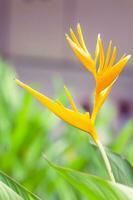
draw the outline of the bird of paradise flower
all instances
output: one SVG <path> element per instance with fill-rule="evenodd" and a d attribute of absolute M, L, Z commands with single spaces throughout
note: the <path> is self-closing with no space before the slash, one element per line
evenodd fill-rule
<path fill-rule="evenodd" d="M 108 158 L 104 149 L 99 139 L 95 129 L 95 123 L 96 117 L 101 107 L 108 96 L 113 85 L 117 79 L 120 73 L 123 69 L 131 56 L 129 55 L 123 55 L 118 62 L 115 62 L 116 56 L 116 47 L 112 48 L 112 41 L 109 42 L 106 54 L 105 54 L 102 41 L 100 35 L 98 35 L 96 45 L 94 59 L 90 54 L 85 44 L 80 24 L 77 24 L 77 37 L 70 27 L 70 36 L 66 34 L 66 38 L 72 49 L 77 57 L 86 69 L 91 72 L 95 80 L 94 98 L 93 109 L 91 114 L 88 112 L 83 113 L 79 112 L 75 104 L 70 92 L 66 86 L 64 86 L 65 92 L 71 106 L 71 109 L 66 108 L 59 100 L 54 101 L 23 83 L 16 78 L 16 83 L 23 88 L 33 95 L 38 101 L 46 107 L 52 112 L 64 121 L 90 134 L 92 138 L 96 144 L 98 146 L 104 160 L 106 168 L 111 180 L 115 183 L 115 180 Z"/>

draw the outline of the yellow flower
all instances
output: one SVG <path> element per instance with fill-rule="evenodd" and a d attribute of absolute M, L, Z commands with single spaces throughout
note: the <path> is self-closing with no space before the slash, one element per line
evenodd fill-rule
<path fill-rule="evenodd" d="M 74 33 L 72 29 L 70 27 L 70 38 L 66 33 L 66 38 L 68 41 L 72 49 L 85 68 L 91 72 L 94 77 L 96 83 L 96 87 L 94 93 L 94 105 L 93 110 L 91 115 L 91 119 L 94 124 L 95 120 L 95 119 L 98 112 L 104 102 L 108 96 L 112 86 L 118 77 L 120 73 L 123 69 L 127 62 L 131 56 L 130 55 L 126 56 L 125 53 L 117 63 L 115 63 L 116 53 L 116 48 L 115 46 L 112 51 L 112 47 L 112 41 L 110 41 L 108 47 L 106 55 L 105 55 L 102 41 L 99 33 L 99 35 L 98 35 L 94 59 L 89 52 L 86 47 L 81 29 L 80 24 L 78 24 L 77 26 L 77 30 L 78 40 Z"/>
<path fill-rule="evenodd" d="M 126 64 L 130 57 L 130 55 L 123 55 L 121 59 L 115 64 L 116 52 L 116 47 L 113 48 L 112 54 L 111 55 L 112 45 L 112 41 L 110 41 L 108 47 L 106 55 L 105 55 L 102 42 L 100 35 L 98 35 L 94 59 L 91 55 L 87 49 L 84 40 L 80 25 L 78 24 L 77 26 L 78 40 L 71 28 L 70 33 L 71 38 L 67 35 L 65 36 L 74 52 L 85 68 L 91 72 L 94 77 L 96 84 L 94 95 L 94 104 L 91 116 L 88 112 L 84 113 L 80 113 L 77 109 L 75 104 L 69 91 L 66 87 L 64 87 L 67 97 L 71 105 L 72 109 L 69 109 L 63 106 L 63 104 L 58 100 L 54 101 L 38 92 L 27 85 L 16 79 L 16 83 L 30 93 L 40 102 L 56 115 L 63 120 L 68 123 L 90 134 L 96 143 L 98 144 L 98 137 L 95 130 L 94 125 L 95 119 L 98 112 L 104 102 L 108 96 L 112 86 L 118 77 L 120 73 Z"/>
<path fill-rule="evenodd" d="M 93 125 L 92 124 L 89 113 L 88 112 L 84 113 L 80 113 L 77 109 L 75 104 L 69 91 L 66 87 L 66 85 L 64 88 L 68 99 L 71 105 L 72 109 L 69 109 L 63 106 L 63 105 L 59 100 L 54 101 L 38 92 L 27 85 L 16 79 L 16 83 L 23 88 L 33 95 L 41 104 L 45 106 L 56 115 L 63 120 L 68 123 L 90 134 L 96 143 L 97 141 L 97 135 Z"/>

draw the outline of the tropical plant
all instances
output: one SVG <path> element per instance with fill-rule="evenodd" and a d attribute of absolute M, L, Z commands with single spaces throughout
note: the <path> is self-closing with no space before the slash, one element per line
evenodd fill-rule
<path fill-rule="evenodd" d="M 80 25 L 78 24 L 77 29 L 79 42 L 71 28 L 70 30 L 71 38 L 67 35 L 68 42 L 79 59 L 83 64 L 94 76 L 96 83 L 96 87 L 94 93 L 94 105 L 92 114 L 86 113 L 83 114 L 78 111 L 69 91 L 65 85 L 65 91 L 73 110 L 65 108 L 59 100 L 54 101 L 32 89 L 32 88 L 17 80 L 17 83 L 37 98 L 40 102 L 65 121 L 78 128 L 90 134 L 91 138 L 81 132 L 70 126 L 63 126 L 62 134 L 53 134 L 54 130 L 62 124 L 55 118 L 50 116 L 47 111 L 43 111 L 36 106 L 31 96 L 25 92 L 22 94 L 16 87 L 14 82 L 10 76 L 13 73 L 8 68 L 6 63 L 1 60 L 0 69 L 1 86 L 0 87 L 1 94 L 0 103 L 0 113 L 2 121 L 0 125 L 0 141 L 1 145 L 0 149 L 1 166 L 1 170 L 5 172 L 21 183 L 25 188 L 17 183 L 3 172 L 0 175 L 0 199 L 4 200 L 7 199 L 38 199 L 40 198 L 28 191 L 29 190 L 36 193 L 43 199 L 74 199 L 72 200 L 81 199 L 97 199 L 101 200 L 108 199 L 132 199 L 133 193 L 132 187 L 133 185 L 133 168 L 130 162 L 133 162 L 131 154 L 133 150 L 130 140 L 132 136 L 132 119 L 128 123 L 114 141 L 113 140 L 114 135 L 110 132 L 108 145 L 115 153 L 103 147 L 96 131 L 98 125 L 103 126 L 107 131 L 109 128 L 102 119 L 111 120 L 111 116 L 107 116 L 106 114 L 109 107 L 100 113 L 96 126 L 94 126 L 96 117 L 101 107 L 108 95 L 115 81 L 128 60 L 130 56 L 123 56 L 118 63 L 114 64 L 116 53 L 116 48 L 113 49 L 112 56 L 110 57 L 112 42 L 109 43 L 107 53 L 105 58 L 101 37 L 98 37 L 95 54 L 95 59 L 92 58 L 85 45 Z M 120 153 L 130 159 L 128 161 L 116 153 Z M 58 165 L 52 163 L 49 159 L 59 163 Z M 92 137 L 94 142 L 88 143 Z M 67 166 L 62 168 L 59 164 Z M 43 158 L 42 154 L 48 155 Z M 101 153 L 99 155 L 99 148 Z"/>

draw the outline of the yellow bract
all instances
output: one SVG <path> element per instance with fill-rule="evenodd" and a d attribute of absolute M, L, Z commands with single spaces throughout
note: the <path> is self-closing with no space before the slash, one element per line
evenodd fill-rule
<path fill-rule="evenodd" d="M 97 114 L 102 105 L 108 96 L 112 86 L 116 80 L 131 56 L 130 55 L 126 56 L 125 53 L 120 60 L 116 63 L 115 64 L 116 54 L 116 48 L 115 46 L 112 51 L 112 47 L 112 41 L 110 41 L 107 49 L 107 53 L 105 54 L 102 40 L 101 39 L 100 34 L 98 34 L 96 47 L 95 50 L 95 55 L 93 59 L 91 55 L 88 51 L 86 47 L 80 25 L 79 23 L 77 26 L 77 38 L 75 35 L 72 29 L 70 29 L 70 37 L 66 34 L 66 38 L 72 49 L 85 68 L 91 72 L 94 77 L 96 83 L 96 87 L 94 91 L 94 105 L 91 117 L 92 122 L 94 123 Z"/>
<path fill-rule="evenodd" d="M 94 140 L 95 141 L 97 141 L 97 136 L 94 128 L 90 119 L 90 115 L 87 112 L 83 114 L 78 111 L 74 102 L 72 98 L 70 93 L 66 87 L 65 85 L 65 90 L 68 98 L 72 107 L 72 110 L 65 107 L 63 105 L 60 101 L 54 101 L 45 96 L 33 89 L 27 85 L 16 79 L 16 83 L 23 88 L 33 95 L 37 100 L 51 111 L 60 118 L 66 122 L 90 134 Z"/>
<path fill-rule="evenodd" d="M 63 104 L 58 100 L 54 101 L 45 96 L 18 80 L 16 80 L 16 83 L 33 95 L 36 99 L 40 102 L 56 115 L 66 122 L 90 134 L 96 143 L 98 141 L 98 137 L 95 130 L 94 125 L 95 120 L 98 112 L 106 99 L 107 98 L 114 83 L 123 69 L 130 57 L 130 55 L 123 55 L 121 59 L 115 64 L 116 52 L 116 47 L 112 48 L 112 41 L 110 41 L 105 55 L 103 44 L 99 33 L 97 38 L 97 42 L 95 50 L 95 55 L 93 59 L 86 47 L 81 29 L 80 24 L 77 24 L 77 38 L 76 36 L 70 27 L 70 37 L 66 33 L 66 38 L 72 49 L 78 58 L 85 68 L 91 72 L 95 79 L 96 85 L 94 92 L 94 104 L 91 116 L 88 112 L 86 113 L 80 113 L 77 108 L 69 91 L 64 85 L 64 87 L 67 97 L 70 103 L 72 109 L 69 109 L 63 106 Z"/>

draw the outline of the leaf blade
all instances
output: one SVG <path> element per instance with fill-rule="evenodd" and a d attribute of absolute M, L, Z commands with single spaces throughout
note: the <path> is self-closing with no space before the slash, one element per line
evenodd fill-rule
<path fill-rule="evenodd" d="M 0 171 L 0 182 L 1 182 L 11 189 L 12 190 L 22 198 L 22 199 L 27 200 L 41 200 L 41 199 L 32 193 L 30 192 L 22 186 L 19 184 L 14 180 L 4 173 Z"/>
<path fill-rule="evenodd" d="M 102 200 L 106 200 L 108 196 L 108 200 L 119 200 L 117 199 L 124 200 L 132 200 L 133 192 L 133 190 L 130 188 L 121 184 L 117 183 L 114 184 L 114 183 L 107 181 L 95 176 L 77 171 L 67 168 L 61 167 L 52 163 L 46 158 L 45 158 L 50 166 L 58 172 L 70 183 L 86 197 L 89 199 L 91 199 L 96 200 L 94 199 Z"/>

